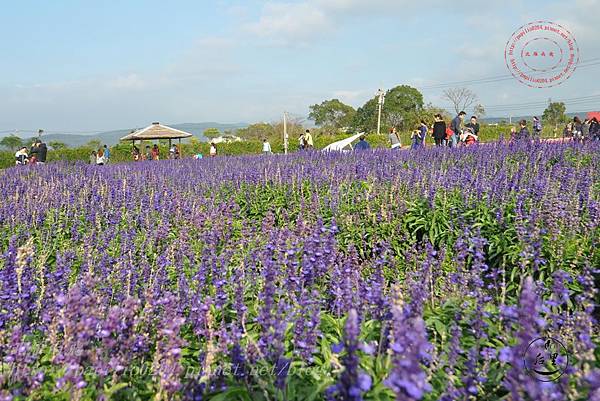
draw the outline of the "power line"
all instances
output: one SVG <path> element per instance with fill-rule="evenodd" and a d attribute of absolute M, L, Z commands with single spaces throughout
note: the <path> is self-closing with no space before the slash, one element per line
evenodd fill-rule
<path fill-rule="evenodd" d="M 444 89 L 449 88 L 455 86 L 465 86 L 479 84 L 483 84 L 501 82 L 514 79 L 513 74 L 502 75 L 468 80 L 448 82 L 449 83 L 442 83 L 423 86 L 419 89 L 425 90 L 430 89 Z M 593 58 L 588 60 L 582 61 L 577 65 L 576 69 L 592 67 L 600 65 L 600 57 L 598 58 Z M 541 76 L 545 74 L 543 74 L 532 75 L 535 76 Z"/>
<path fill-rule="evenodd" d="M 484 107 L 487 109 L 500 109 L 510 107 L 514 108 L 517 107 L 527 107 L 544 106 L 548 104 L 548 100 L 544 101 L 537 101 L 524 103 L 520 103 L 499 105 L 491 105 Z M 579 97 L 575 98 L 565 99 L 559 99 L 551 100 L 554 102 L 561 102 L 567 104 L 587 103 L 592 102 L 600 102 L 600 95 L 593 95 L 591 96 Z"/>
<path fill-rule="evenodd" d="M 485 107 L 486 112 L 489 112 L 497 114 L 512 114 L 512 112 L 526 113 L 524 110 L 529 110 L 543 108 L 547 107 L 549 103 L 549 100 L 544 101 L 535 101 L 523 103 L 518 103 L 498 105 L 491 105 Z M 570 108 L 591 108 L 595 105 L 600 103 L 600 94 L 595 95 L 585 96 L 571 98 L 557 99 L 552 99 L 550 101 L 563 103 Z M 454 109 L 454 105 L 444 105 L 443 108 L 450 110 Z"/>

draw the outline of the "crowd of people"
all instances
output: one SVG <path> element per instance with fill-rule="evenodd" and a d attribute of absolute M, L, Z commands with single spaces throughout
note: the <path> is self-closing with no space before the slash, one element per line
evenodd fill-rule
<path fill-rule="evenodd" d="M 161 154 L 160 149 L 156 143 L 152 147 L 146 144 L 144 152 L 141 152 L 137 146 L 133 146 L 131 154 L 134 161 L 152 161 L 152 160 L 156 161 L 161 160 Z M 168 154 L 168 159 L 180 159 L 181 155 L 180 146 L 174 144 L 170 146 Z"/>
<path fill-rule="evenodd" d="M 16 165 L 27 165 L 42 164 L 46 163 L 47 153 L 47 145 L 39 139 L 36 139 L 31 146 L 30 150 L 25 146 L 21 147 L 15 154 L 15 161 Z"/>
<path fill-rule="evenodd" d="M 480 125 L 477 116 L 472 116 L 469 122 L 464 123 L 466 113 L 462 110 L 456 117 L 451 120 L 450 125 L 446 124 L 441 114 L 435 114 L 434 119 L 434 124 L 428 127 L 427 123 L 422 119 L 419 125 L 411 134 L 411 149 L 417 149 L 425 146 L 428 133 L 432 136 L 434 145 L 440 147 L 445 146 L 452 147 L 473 145 L 479 142 Z M 572 122 L 567 123 L 563 131 L 563 139 L 571 138 L 576 141 L 595 140 L 600 140 L 600 124 L 595 116 L 582 122 L 579 117 L 574 117 Z M 532 121 L 532 131 L 528 130 L 528 120 L 519 121 L 518 127 L 511 127 L 509 136 L 510 141 L 541 139 L 543 127 L 541 121 L 536 115 Z M 401 142 L 396 128 L 392 126 L 388 136 L 391 149 L 401 149 Z"/>
<path fill-rule="evenodd" d="M 470 146 L 476 144 L 479 140 L 480 125 L 476 116 L 472 116 L 469 122 L 465 124 L 464 121 L 466 114 L 463 110 L 448 125 L 441 114 L 435 114 L 433 125 L 428 125 L 425 120 L 421 120 L 419 125 L 411 133 L 411 142 L 410 149 L 417 149 L 425 147 L 428 134 L 432 137 L 434 145 L 439 147 L 446 146 L 450 147 L 465 146 Z M 392 149 L 402 149 L 401 141 L 396 127 L 392 127 L 389 132 L 388 139 Z"/>
<path fill-rule="evenodd" d="M 580 118 L 576 116 L 573 120 L 574 121 L 567 123 L 563 130 L 563 138 L 571 138 L 575 141 L 581 142 L 587 140 L 600 140 L 600 124 L 597 118 L 595 117 L 588 119 L 587 118 L 582 122 Z"/>
<path fill-rule="evenodd" d="M 90 155 L 89 164 L 96 165 L 104 165 L 109 163 L 111 155 L 110 150 L 107 145 L 104 145 L 104 146 L 96 151 L 92 151 Z"/>
<path fill-rule="evenodd" d="M 308 150 L 314 148 L 314 145 L 312 135 L 309 129 L 305 129 L 307 130 L 300 136 L 298 140 L 299 142 L 299 146 L 301 150 Z"/>
<path fill-rule="evenodd" d="M 410 149 L 417 149 L 425 147 L 428 134 L 432 137 L 435 147 L 446 147 L 470 146 L 479 143 L 480 126 L 477 116 L 472 116 L 468 122 L 464 122 L 467 113 L 461 111 L 448 125 L 441 114 L 435 114 L 433 125 L 428 125 L 425 120 L 421 120 L 419 125 L 412 131 Z M 600 140 L 600 123 L 596 117 L 588 118 L 582 121 L 577 116 L 565 125 L 562 134 L 563 139 L 581 142 L 588 140 Z M 15 165 L 45 164 L 47 156 L 47 145 L 39 139 L 35 139 L 30 148 L 22 147 L 15 153 Z M 543 127 L 540 119 L 536 115 L 532 121 L 532 131 L 528 127 L 528 121 L 524 120 L 519 121 L 518 127 L 511 127 L 509 135 L 510 141 L 528 140 L 541 138 Z M 145 145 L 145 151 L 141 152 L 137 146 L 133 146 L 132 157 L 134 161 L 151 160 L 161 160 L 159 145 Z M 105 145 L 96 151 L 92 151 L 89 158 L 89 164 L 98 165 L 104 165 L 109 163 L 111 156 L 110 148 Z M 300 150 L 309 150 L 314 148 L 313 138 L 310 130 L 306 129 L 298 139 Z M 388 138 L 391 149 L 402 149 L 402 143 L 396 127 L 392 127 L 389 132 Z M 168 159 L 181 159 L 180 145 L 173 145 L 169 148 Z M 371 148 L 363 134 L 355 145 L 354 150 L 367 150 Z M 273 154 L 271 144 L 267 139 L 263 139 L 262 153 L 266 155 Z M 211 141 L 209 151 L 209 157 L 216 157 L 218 153 L 217 145 Z M 192 156 L 196 159 L 202 159 L 202 154 L 198 153 Z"/>
<path fill-rule="evenodd" d="M 141 152 L 139 148 L 134 145 L 132 149 L 131 156 L 134 161 L 156 161 L 161 160 L 161 153 L 158 145 L 154 144 L 152 147 L 146 144 L 144 152 Z M 171 160 L 176 160 L 181 158 L 182 156 L 180 145 L 173 144 L 169 148 L 168 156 L 167 158 Z M 216 144 L 211 141 L 209 151 L 209 155 L 214 158 L 218 152 Z M 192 156 L 195 159 L 202 159 L 203 155 L 201 153 L 197 153 Z"/>
<path fill-rule="evenodd" d="M 469 122 L 465 123 L 466 112 L 462 111 L 452 120 L 448 126 L 441 114 L 435 114 L 433 125 L 429 125 L 422 119 L 419 125 L 412 133 L 411 138 L 411 149 L 417 149 L 425 146 L 426 140 L 428 133 L 432 136 L 434 144 L 439 147 L 445 146 L 449 147 L 470 146 L 479 142 L 480 125 L 477 116 L 472 116 Z"/>

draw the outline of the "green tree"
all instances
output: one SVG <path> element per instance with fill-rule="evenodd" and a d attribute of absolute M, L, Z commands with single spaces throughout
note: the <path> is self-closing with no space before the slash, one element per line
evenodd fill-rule
<path fill-rule="evenodd" d="M 317 126 L 338 129 L 348 127 L 352 122 L 357 111 L 352 107 L 343 103 L 337 99 L 333 99 L 331 100 L 327 100 L 319 104 L 315 104 L 310 107 L 309 119 L 314 121 Z"/>
<path fill-rule="evenodd" d="M 57 150 L 68 148 L 68 146 L 66 143 L 58 141 L 51 141 L 50 140 L 49 145 L 52 149 Z"/>
<path fill-rule="evenodd" d="M 434 106 L 431 104 L 427 104 L 418 114 L 415 119 L 419 121 L 423 120 L 427 123 L 428 127 L 432 125 L 434 121 L 434 116 L 439 113 L 446 121 L 450 121 L 451 117 L 447 111 L 439 107 Z M 414 124 L 415 126 L 418 122 L 416 120 Z M 408 127 L 412 129 L 412 126 Z"/>
<path fill-rule="evenodd" d="M 424 106 L 423 95 L 415 88 L 404 85 L 400 85 L 386 92 L 385 101 L 382 110 L 382 125 L 387 125 L 396 127 L 400 129 L 410 128 L 417 124 L 421 112 Z M 356 129 L 368 132 L 375 131 L 377 126 L 378 112 L 378 97 L 375 96 L 357 110 L 353 125 Z"/>
<path fill-rule="evenodd" d="M 265 138 L 272 138 L 277 134 L 273 125 L 268 123 L 258 123 L 250 125 L 246 128 L 237 129 L 236 134 L 243 139 L 250 140 L 259 140 Z"/>
<path fill-rule="evenodd" d="M 216 128 L 207 128 L 203 133 L 204 137 L 210 140 L 217 138 L 217 137 L 221 136 L 221 132 Z"/>
<path fill-rule="evenodd" d="M 547 123 L 554 126 L 555 131 L 557 129 L 559 124 L 566 122 L 568 119 L 565 113 L 566 107 L 564 103 L 560 102 L 555 102 L 549 101 L 549 104 L 545 110 L 542 116 L 542 120 Z"/>
<path fill-rule="evenodd" d="M 0 146 L 2 146 L 9 149 L 9 150 L 14 151 L 22 147 L 23 145 L 23 140 L 19 137 L 15 136 L 17 135 L 11 134 L 13 135 L 7 136 L 1 139 L 0 142 Z"/>

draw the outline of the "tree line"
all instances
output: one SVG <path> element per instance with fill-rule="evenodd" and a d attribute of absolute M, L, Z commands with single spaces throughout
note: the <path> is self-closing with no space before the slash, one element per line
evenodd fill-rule
<path fill-rule="evenodd" d="M 378 116 L 378 97 L 374 96 L 357 109 L 336 99 L 330 99 L 310 106 L 308 117 L 318 127 L 315 131 L 316 136 L 329 136 L 353 132 L 372 133 L 376 131 Z M 401 131 L 407 132 L 415 128 L 421 120 L 432 122 L 435 114 L 441 114 L 447 121 L 452 117 L 445 109 L 429 104 L 425 104 L 422 92 L 408 85 L 399 85 L 385 92 L 385 102 L 382 109 L 382 127 L 394 127 Z M 215 128 L 209 128 L 202 134 L 209 140 L 219 137 L 238 137 L 247 141 L 278 140 L 283 134 L 283 121 L 272 122 L 260 122 L 232 131 L 221 132 Z M 443 97 L 452 104 L 455 112 L 464 110 L 480 117 L 485 114 L 485 107 L 478 102 L 478 96 L 467 88 L 454 88 L 444 91 Z M 543 121 L 557 130 L 559 125 L 567 121 L 565 104 L 549 100 L 549 104 L 542 116 Z M 12 151 L 31 144 L 35 138 L 23 139 L 13 134 L 0 139 L 0 147 Z M 286 124 L 291 144 L 304 132 L 305 119 L 301 117 L 291 117 Z M 67 149 L 68 145 L 62 142 L 50 141 L 47 145 L 54 150 Z M 98 150 L 101 145 L 100 141 L 92 140 L 84 147 Z"/>
<path fill-rule="evenodd" d="M 376 132 L 378 116 L 378 96 L 374 96 L 359 108 L 355 108 L 335 98 L 326 100 L 318 104 L 314 104 L 309 107 L 308 120 L 313 121 L 317 128 L 315 134 L 319 135 L 336 135 L 342 133 L 359 132 L 372 133 Z M 421 120 L 432 123 L 434 114 L 441 114 L 447 121 L 453 117 L 446 109 L 425 103 L 422 93 L 416 88 L 406 85 L 399 85 L 385 92 L 385 100 L 382 110 L 381 121 L 383 129 L 393 127 L 402 132 L 414 130 Z M 229 137 L 235 136 L 247 140 L 271 140 L 281 137 L 283 130 L 283 121 L 273 123 L 263 122 L 253 124 L 248 127 L 222 133 L 216 128 L 206 130 L 203 135 L 210 140 L 220 136 Z M 452 105 L 453 111 L 457 114 L 462 111 L 481 117 L 485 115 L 485 107 L 480 103 L 477 95 L 468 88 L 451 88 L 443 91 L 443 98 Z M 555 127 L 567 121 L 565 104 L 551 101 L 542 116 L 545 123 Z M 288 121 L 288 132 L 291 141 L 303 133 L 304 118 L 296 117 Z"/>

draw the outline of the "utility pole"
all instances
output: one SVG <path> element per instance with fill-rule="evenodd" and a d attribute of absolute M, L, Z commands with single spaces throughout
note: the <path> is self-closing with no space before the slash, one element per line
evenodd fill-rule
<path fill-rule="evenodd" d="M 378 111 L 378 115 L 377 132 L 378 136 L 380 134 L 382 109 L 385 99 L 385 92 L 381 89 L 380 88 L 376 94 L 378 97 L 378 107 L 379 105 Z"/>
<path fill-rule="evenodd" d="M 287 122 L 287 112 L 284 112 L 283 115 L 284 135 L 284 154 L 287 155 L 288 153 L 288 141 Z"/>

